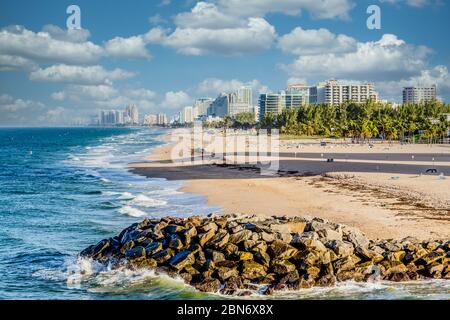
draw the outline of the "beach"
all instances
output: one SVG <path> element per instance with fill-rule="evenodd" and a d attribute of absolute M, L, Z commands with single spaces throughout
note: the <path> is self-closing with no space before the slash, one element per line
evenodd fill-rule
<path fill-rule="evenodd" d="M 131 164 L 133 172 L 149 177 L 183 182 L 182 192 L 205 195 L 210 206 L 221 207 L 223 213 L 239 213 L 271 216 L 278 215 L 317 217 L 359 228 L 371 239 L 401 239 L 410 235 L 421 239 L 448 239 L 450 235 L 450 171 L 450 145 L 404 145 L 375 142 L 371 144 L 354 144 L 340 140 L 323 142 L 318 140 L 280 140 L 279 145 L 279 175 L 265 176 L 254 170 L 254 166 L 246 165 L 245 146 L 236 152 L 237 156 L 227 156 L 226 165 L 216 159 L 202 159 L 201 154 L 197 149 L 191 159 L 173 154 L 174 143 L 169 143 L 154 150 L 143 162 Z M 167 141 L 176 140 L 177 131 L 172 131 L 163 138 Z M 210 133 L 216 142 L 225 138 L 218 132 Z M 426 174 L 428 169 L 436 169 L 437 174 Z"/>

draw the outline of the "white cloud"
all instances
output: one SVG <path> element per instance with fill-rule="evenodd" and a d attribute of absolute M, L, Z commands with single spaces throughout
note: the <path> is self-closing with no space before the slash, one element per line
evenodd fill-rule
<path fill-rule="evenodd" d="M 148 99 L 152 99 L 156 97 L 156 92 L 154 92 L 154 91 L 142 88 L 138 88 L 140 89 L 126 89 L 124 92 L 125 95 L 133 98 Z"/>
<path fill-rule="evenodd" d="M 231 14 L 227 14 L 221 11 L 218 6 L 213 3 L 202 2 L 198 2 L 190 12 L 184 12 L 179 14 L 174 17 L 175 24 L 180 28 L 185 28 L 189 29 L 194 28 L 221 29 L 226 28 L 230 28 L 238 26 L 242 26 L 244 21 L 244 26 L 247 19 L 243 19 L 237 15 Z"/>
<path fill-rule="evenodd" d="M 151 55 L 146 48 L 146 43 L 143 36 L 134 36 L 127 38 L 117 37 L 109 41 L 105 44 L 105 48 L 108 55 L 113 57 L 126 58 L 139 58 L 150 59 Z"/>
<path fill-rule="evenodd" d="M 263 16 L 269 13 L 283 13 L 289 15 L 298 15 L 302 13 L 302 11 L 308 11 L 313 17 L 323 19 L 337 18 L 346 19 L 349 17 L 349 13 L 353 7 L 353 1 L 349 0 L 273 0 L 248 0 L 244 1 L 240 0 L 216 0 L 220 7 L 222 7 L 225 12 L 241 16 Z"/>
<path fill-rule="evenodd" d="M 154 25 L 164 24 L 167 23 L 167 20 L 163 18 L 160 14 L 157 14 L 150 17 L 149 18 L 149 22 Z"/>
<path fill-rule="evenodd" d="M 39 81 L 57 82 L 79 84 L 87 84 L 91 85 L 102 84 L 110 84 L 115 80 L 123 80 L 134 76 L 135 74 L 122 69 L 107 70 L 100 66 L 86 66 L 88 67 L 81 66 L 59 65 L 55 65 L 45 69 L 41 69 L 31 72 L 30 76 L 30 80 Z"/>
<path fill-rule="evenodd" d="M 399 4 L 404 3 L 410 6 L 417 7 L 422 7 L 426 5 L 430 4 L 431 1 L 429 0 L 378 0 L 382 3 Z"/>
<path fill-rule="evenodd" d="M 182 54 L 191 55 L 219 54 L 222 55 L 236 55 L 246 53 L 262 51 L 270 48 L 276 36 L 275 28 L 262 18 L 250 18 L 246 27 L 217 29 L 197 28 L 177 28 L 171 35 L 163 34 L 163 30 L 157 28 L 150 31 L 147 36 L 151 35 L 154 42 L 158 42 L 165 46 L 172 47 Z"/>
<path fill-rule="evenodd" d="M 289 33 L 279 38 L 278 46 L 283 52 L 299 55 L 310 55 L 319 54 L 324 52 L 331 53 L 344 53 L 353 51 L 356 49 L 357 41 L 353 38 L 342 34 L 338 35 L 334 34 L 325 28 L 305 30 L 300 27 L 297 27 Z"/>
<path fill-rule="evenodd" d="M 401 103 L 401 95 L 403 87 L 414 86 L 430 86 L 436 84 L 437 86 L 438 95 L 443 95 L 447 96 L 450 95 L 450 76 L 448 68 L 442 65 L 439 65 L 429 69 L 422 70 L 418 75 L 408 78 L 402 79 L 399 81 L 380 81 L 375 83 L 378 90 L 383 93 L 383 98 Z"/>
<path fill-rule="evenodd" d="M 61 29 L 60 27 L 53 25 L 45 25 L 41 31 L 49 34 L 51 38 L 56 40 L 63 41 L 78 43 L 82 43 L 87 41 L 91 35 L 89 30 L 83 29 Z"/>
<path fill-rule="evenodd" d="M 38 65 L 32 61 L 28 59 L 20 57 L 21 56 L 5 55 L 0 55 L 0 71 L 21 70 L 29 71 L 38 68 Z"/>
<path fill-rule="evenodd" d="M 60 32 L 55 29 L 49 32 L 49 26 L 47 26 L 47 31 L 37 32 L 30 31 L 20 26 L 12 26 L 0 30 L 0 54 L 13 56 L 34 61 L 38 63 L 56 63 L 79 64 L 88 64 L 96 62 L 103 54 L 103 48 L 90 42 L 75 42 L 76 37 L 73 34 Z M 54 38 L 55 34 L 59 34 Z"/>
<path fill-rule="evenodd" d="M 186 92 L 182 91 L 174 92 L 175 91 L 170 91 L 165 94 L 165 98 L 164 99 L 161 103 L 161 107 L 165 109 L 174 110 L 180 109 L 188 105 L 192 105 L 194 99 L 189 96 Z"/>
<path fill-rule="evenodd" d="M 254 94 L 258 94 L 265 93 L 269 92 L 270 90 L 267 86 L 263 85 L 260 81 L 255 79 L 251 81 L 245 82 L 235 79 L 230 80 L 226 80 L 215 78 L 209 78 L 199 83 L 196 90 L 199 94 L 207 96 L 214 97 L 223 92 L 230 92 L 235 91 L 243 86 L 247 86 L 252 88 Z"/>
<path fill-rule="evenodd" d="M 19 111 L 31 109 L 37 110 L 41 109 L 45 107 L 45 105 L 39 102 L 33 101 L 34 100 L 16 99 L 9 95 L 3 94 L 4 95 L 0 95 L 0 109 L 2 112 L 2 117 L 6 114 L 11 113 L 15 113 Z"/>
<path fill-rule="evenodd" d="M 58 101 L 64 101 L 66 98 L 66 93 L 64 91 L 60 91 L 58 92 L 52 93 L 51 96 L 52 99 Z"/>
<path fill-rule="evenodd" d="M 381 80 L 399 80 L 412 77 L 418 74 L 427 67 L 426 59 L 431 50 L 422 46 L 414 46 L 406 44 L 403 40 L 398 39 L 396 35 L 386 34 L 379 41 L 358 43 L 355 51 L 341 54 L 333 53 L 326 53 L 322 54 L 301 56 L 290 65 L 281 65 L 281 68 L 285 70 L 291 77 L 309 78 L 339 78 L 374 81 Z"/>

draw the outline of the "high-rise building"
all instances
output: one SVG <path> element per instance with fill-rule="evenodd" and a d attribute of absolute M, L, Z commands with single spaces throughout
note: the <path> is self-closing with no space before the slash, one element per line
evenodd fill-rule
<path fill-rule="evenodd" d="M 208 113 L 208 109 L 211 105 L 213 101 L 213 99 L 209 98 L 200 98 L 195 101 L 193 107 L 198 109 L 198 116 L 206 116 Z"/>
<path fill-rule="evenodd" d="M 331 80 L 326 82 L 318 84 L 317 86 L 310 86 L 302 84 L 295 84 L 289 85 L 287 89 L 276 93 L 261 94 L 259 101 L 259 113 L 261 119 L 267 113 L 272 113 L 276 115 L 280 114 L 284 109 L 295 108 L 299 108 L 305 105 L 312 104 L 321 104 L 338 105 L 347 102 L 365 103 L 370 100 L 378 101 L 378 94 L 375 90 L 373 84 L 341 84 L 335 80 Z"/>
<path fill-rule="evenodd" d="M 245 112 L 251 112 L 253 107 L 252 102 L 252 88 L 248 87 L 240 87 L 237 91 L 230 93 L 222 93 L 213 101 L 208 109 L 208 116 L 224 117 L 226 116 L 235 117 L 237 114 Z"/>
<path fill-rule="evenodd" d="M 437 98 L 437 89 L 436 85 L 433 85 L 429 87 L 405 87 L 403 90 L 403 103 L 405 104 L 409 103 L 416 104 L 424 102 L 427 102 Z"/>
<path fill-rule="evenodd" d="M 163 126 L 167 124 L 168 123 L 167 116 L 167 115 L 163 113 L 159 113 L 157 117 L 157 123 L 159 126 Z"/>
<path fill-rule="evenodd" d="M 198 115 L 197 114 L 197 108 L 195 108 L 191 106 L 186 106 L 180 113 L 180 123 L 183 124 L 190 124 L 194 122 Z"/>
<path fill-rule="evenodd" d="M 331 80 L 321 83 L 317 86 L 317 103 L 323 103 L 331 105 L 339 105 L 347 102 L 364 103 L 370 100 L 378 102 L 379 97 L 378 93 L 374 90 L 374 85 L 369 83 L 363 84 L 349 84 L 341 83 L 336 80 Z"/>
<path fill-rule="evenodd" d="M 158 124 L 158 119 L 157 115 L 149 114 L 151 115 L 145 115 L 144 119 L 144 123 L 142 123 L 146 126 L 153 126 Z"/>
<path fill-rule="evenodd" d="M 127 106 L 125 111 L 124 114 L 124 120 L 126 124 L 136 125 L 139 124 L 139 116 L 138 109 L 136 105 L 130 105 L 128 106 Z"/>

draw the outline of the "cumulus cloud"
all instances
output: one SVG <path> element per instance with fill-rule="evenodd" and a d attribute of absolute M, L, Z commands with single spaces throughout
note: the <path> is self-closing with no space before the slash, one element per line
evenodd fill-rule
<path fill-rule="evenodd" d="M 353 1 L 349 0 L 273 0 L 248 0 L 244 1 L 238 0 L 215 0 L 221 8 L 222 7 L 225 12 L 242 16 L 263 16 L 269 13 L 281 13 L 289 15 L 298 15 L 307 10 L 313 17 L 321 19 L 328 19 L 337 18 L 346 19 L 349 17 L 349 13 L 354 6 Z"/>
<path fill-rule="evenodd" d="M 260 94 L 269 92 L 270 90 L 267 86 L 262 84 L 260 81 L 255 79 L 251 81 L 245 82 L 235 79 L 230 80 L 226 80 L 215 78 L 208 78 L 199 83 L 196 90 L 198 94 L 214 97 L 223 92 L 232 92 L 244 86 L 251 87 L 254 94 Z"/>
<path fill-rule="evenodd" d="M 279 38 L 278 43 L 278 47 L 284 52 L 299 55 L 310 55 L 319 54 L 324 52 L 331 53 L 344 53 L 354 51 L 357 45 L 357 41 L 353 38 L 342 34 L 338 35 L 334 34 L 326 29 L 313 29 L 307 30 L 297 27 L 289 33 Z"/>
<path fill-rule="evenodd" d="M 28 30 L 20 26 L 11 26 L 0 30 L 0 55 L 6 55 L 18 57 L 40 63 L 56 63 L 79 64 L 88 64 L 96 62 L 103 55 L 103 48 L 90 42 L 84 42 L 74 41 L 78 37 L 68 32 L 63 32 L 56 29 L 49 31 L 50 26 L 45 29 L 48 31 L 35 32 Z"/>
<path fill-rule="evenodd" d="M 117 37 L 113 39 L 106 42 L 105 47 L 106 51 L 109 56 L 123 58 L 141 58 L 150 59 L 151 55 L 146 48 L 146 44 L 145 40 L 143 36 L 133 36 L 128 38 Z"/>
<path fill-rule="evenodd" d="M 276 36 L 275 28 L 262 18 L 250 18 L 245 27 L 217 29 L 197 28 L 177 28 L 172 34 L 164 34 L 161 29 L 153 29 L 146 36 L 152 35 L 152 41 L 175 49 L 182 54 L 191 55 L 219 54 L 222 55 L 236 55 L 246 53 L 256 52 L 270 48 Z"/>
<path fill-rule="evenodd" d="M 188 105 L 192 105 L 194 99 L 189 96 L 186 92 L 182 91 L 174 92 L 175 91 L 170 91 L 165 94 L 164 100 L 161 103 L 161 107 L 165 109 L 165 110 L 169 109 L 170 110 L 177 110 L 182 108 Z"/>
<path fill-rule="evenodd" d="M 60 64 L 43 69 L 39 69 L 30 73 L 30 80 L 38 81 L 57 82 L 63 83 L 84 84 L 94 85 L 101 84 L 110 84 L 115 80 L 121 80 L 130 78 L 134 76 L 134 73 L 121 69 L 107 70 L 98 65 L 94 66 L 73 66 Z"/>
<path fill-rule="evenodd" d="M 219 29 L 234 27 L 244 25 L 246 20 L 235 14 L 227 14 L 221 11 L 217 5 L 213 3 L 202 2 L 198 2 L 190 12 L 184 12 L 179 14 L 174 17 L 175 24 L 180 28 L 196 28 Z"/>
<path fill-rule="evenodd" d="M 31 100 L 21 99 L 17 99 L 9 95 L 5 94 L 1 95 L 0 96 L 0 109 L 2 112 L 2 117 L 8 114 L 9 113 L 15 113 L 22 110 L 29 109 L 33 109 L 37 110 L 41 109 L 45 107 L 45 105 L 40 102 L 38 102 Z"/>
<path fill-rule="evenodd" d="M 431 1 L 429 0 L 378 0 L 382 3 L 399 4 L 400 4 L 404 3 L 410 6 L 417 7 L 422 7 L 431 3 Z"/>
<path fill-rule="evenodd" d="M 336 53 L 327 53 L 301 56 L 291 64 L 280 66 L 292 77 L 310 78 L 323 77 L 327 78 L 331 77 L 348 79 L 377 81 L 382 80 L 399 80 L 412 77 L 420 73 L 420 71 L 425 69 L 427 65 L 426 59 L 432 50 L 422 46 L 415 46 L 407 44 L 396 36 L 391 34 L 386 34 L 378 41 L 357 43 L 355 51 L 340 54 Z"/>

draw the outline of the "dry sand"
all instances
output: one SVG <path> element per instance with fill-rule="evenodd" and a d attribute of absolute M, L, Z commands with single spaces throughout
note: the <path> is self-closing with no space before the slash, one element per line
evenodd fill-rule
<path fill-rule="evenodd" d="M 193 163 L 188 159 L 172 155 L 173 145 L 166 145 L 155 150 L 146 162 L 132 164 L 134 172 L 151 177 L 160 177 L 172 180 L 181 180 L 185 182 L 182 191 L 202 194 L 206 196 L 210 205 L 222 207 L 225 213 L 242 213 L 266 215 L 293 215 L 322 217 L 331 221 L 358 227 L 371 238 L 402 238 L 408 236 L 414 236 L 423 239 L 437 238 L 450 239 L 450 178 L 446 178 L 450 173 L 450 146 L 403 145 L 375 144 L 371 147 L 364 145 L 343 143 L 339 141 L 329 142 L 325 147 L 320 145 L 320 141 L 281 141 L 280 146 L 280 171 L 299 171 L 293 176 L 262 176 L 257 172 L 237 167 L 221 167 L 213 164 L 222 161 L 212 160 L 201 160 L 200 153 L 195 153 L 196 159 Z M 444 176 L 424 174 L 426 170 L 436 168 Z M 236 159 L 239 164 L 244 161 L 245 146 Z M 326 158 L 334 158 L 334 163 L 327 163 Z M 215 135 L 215 139 L 222 139 L 221 135 Z M 227 161 L 234 164 L 235 158 Z"/>

